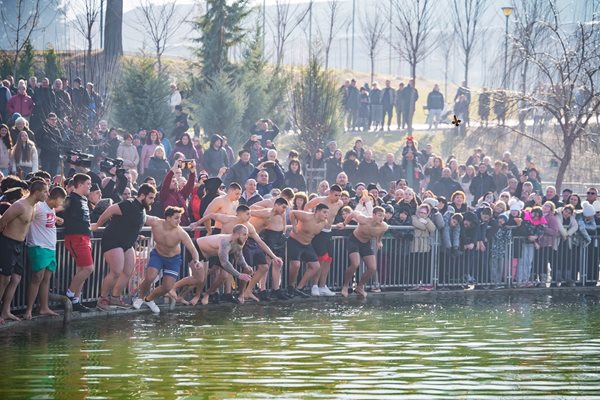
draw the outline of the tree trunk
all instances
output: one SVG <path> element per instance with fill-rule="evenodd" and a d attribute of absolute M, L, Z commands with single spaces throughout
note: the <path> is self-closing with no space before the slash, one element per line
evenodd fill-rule
<path fill-rule="evenodd" d="M 375 64 L 374 55 L 372 55 L 371 58 L 371 75 L 370 86 L 374 80 L 374 68 Z"/>
<path fill-rule="evenodd" d="M 468 79 L 469 69 L 470 55 L 468 51 L 465 55 L 465 71 L 464 76 L 465 86 L 468 87 Z"/>
<path fill-rule="evenodd" d="M 104 50 L 106 59 L 107 66 L 111 67 L 115 64 L 119 57 L 123 55 L 122 34 L 123 10 L 123 0 L 111 0 L 107 2 L 104 35 L 104 42 L 105 46 Z"/>
<path fill-rule="evenodd" d="M 559 167 L 556 178 L 556 182 L 555 185 L 557 193 L 561 193 L 561 188 L 564 178 L 567 169 L 570 163 L 572 157 L 573 145 L 571 142 L 565 142 L 564 152 Z"/>

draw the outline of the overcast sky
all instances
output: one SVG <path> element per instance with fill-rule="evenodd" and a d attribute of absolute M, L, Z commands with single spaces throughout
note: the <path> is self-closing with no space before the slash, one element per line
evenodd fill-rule
<path fill-rule="evenodd" d="M 130 0 L 124 2 L 124 11 L 126 12 L 138 6 L 140 1 Z M 151 2 L 159 4 L 169 3 L 174 0 L 150 0 Z M 263 0 L 250 0 L 251 5 L 263 5 Z M 191 4 L 196 2 L 192 0 L 179 0 L 176 2 L 183 4 L 187 3 Z M 308 0 L 290 0 L 290 3 L 308 3 Z M 276 3 L 276 0 L 265 0 L 267 5 L 272 5 Z M 329 0 L 313 0 L 316 2 L 324 2 Z M 204 3 L 204 1 L 200 0 L 201 3 Z M 343 1 L 351 1 L 349 0 L 340 0 Z"/>

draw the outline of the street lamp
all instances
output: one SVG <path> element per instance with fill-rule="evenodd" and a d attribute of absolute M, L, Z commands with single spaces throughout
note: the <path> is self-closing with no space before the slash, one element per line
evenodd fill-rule
<path fill-rule="evenodd" d="M 514 8 L 510 7 L 506 6 L 508 7 L 502 7 L 502 10 L 505 17 L 506 17 L 505 22 L 505 41 L 504 64 L 504 73 L 502 81 L 503 83 L 503 88 L 506 88 L 507 67 L 508 49 L 508 28 L 509 18 L 512 13 Z"/>

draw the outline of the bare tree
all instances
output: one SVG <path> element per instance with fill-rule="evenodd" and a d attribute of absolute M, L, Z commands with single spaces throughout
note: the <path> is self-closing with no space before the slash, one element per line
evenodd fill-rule
<path fill-rule="evenodd" d="M 600 25 L 596 22 L 579 22 L 571 24 L 562 24 L 555 2 L 549 3 L 550 18 L 546 21 L 540 21 L 539 33 L 547 38 L 541 43 L 530 43 L 526 37 L 513 37 L 514 46 L 522 51 L 522 57 L 527 59 L 536 80 L 543 82 L 547 85 L 544 89 L 536 90 L 533 94 L 520 93 L 517 99 L 539 108 L 553 117 L 556 122 L 555 129 L 547 133 L 553 133 L 554 137 L 547 135 L 540 137 L 528 133 L 526 127 L 510 128 L 508 132 L 514 132 L 532 141 L 546 149 L 559 163 L 556 186 L 559 191 L 573 155 L 575 141 L 591 139 L 594 135 L 588 128 L 592 117 L 600 111 L 600 93 L 598 85 L 600 81 Z"/>
<path fill-rule="evenodd" d="M 86 44 L 86 53 L 83 73 L 84 81 L 91 80 L 94 78 L 94 67 L 92 59 L 93 42 L 97 34 L 95 27 L 100 15 L 100 0 L 77 0 L 70 2 L 75 19 L 73 20 L 73 24 L 76 30 L 85 38 Z M 89 77 L 86 75 L 89 71 Z"/>
<path fill-rule="evenodd" d="M 176 13 L 177 1 L 173 0 L 173 2 L 160 5 L 156 5 L 148 0 L 140 0 L 140 15 L 138 21 L 147 35 L 151 40 L 154 48 L 158 71 L 162 71 L 162 64 L 161 59 L 169 41 L 178 31 L 186 19 L 176 18 Z"/>
<path fill-rule="evenodd" d="M 371 71 L 371 78 L 370 82 L 374 82 L 375 60 L 380 50 L 379 44 L 384 36 L 384 31 L 386 26 L 386 22 L 383 18 L 382 13 L 377 10 L 376 12 L 372 13 L 367 12 L 361 21 L 362 39 L 369 55 Z"/>
<path fill-rule="evenodd" d="M 513 62 L 511 69 L 520 68 L 521 83 L 520 88 L 523 92 L 528 92 L 528 73 L 530 61 L 526 55 L 530 54 L 539 42 L 548 38 L 543 34 L 544 30 L 543 23 L 549 19 L 551 12 L 550 3 L 546 0 L 513 0 L 512 4 L 514 8 L 515 22 L 515 27 L 513 32 L 513 36 L 519 39 L 519 47 L 514 47 L 512 60 Z"/>
<path fill-rule="evenodd" d="M 307 8 L 303 9 L 302 5 L 297 5 L 292 8 L 289 0 L 276 0 L 276 13 L 271 22 L 275 45 L 276 70 L 279 70 L 283 62 L 285 47 L 286 43 L 292 34 L 304 20 L 310 11 L 312 5 L 312 1 Z"/>
<path fill-rule="evenodd" d="M 348 20 L 348 18 L 344 19 L 340 18 L 340 4 L 339 0 L 330 0 L 327 5 L 326 15 L 327 21 L 327 29 L 324 33 L 320 26 L 317 27 L 320 40 L 323 46 L 323 49 L 325 61 L 325 68 L 328 69 L 329 59 L 332 44 L 335 38 L 344 27 Z"/>
<path fill-rule="evenodd" d="M 432 28 L 434 24 L 433 3 L 431 0 L 413 0 L 408 3 L 401 0 L 392 0 L 392 11 L 394 14 L 394 27 L 399 34 L 399 41 L 393 45 L 399 53 L 401 58 L 408 62 L 410 69 L 410 75 L 413 80 L 416 80 L 416 72 L 418 64 L 424 60 L 435 48 L 435 44 L 429 40 Z"/>
<path fill-rule="evenodd" d="M 453 29 L 460 48 L 463 54 L 464 76 L 464 81 L 468 83 L 469 67 L 472 54 L 477 42 L 481 37 L 478 31 L 478 26 L 481 22 L 481 18 L 485 12 L 489 3 L 484 0 L 453 0 L 452 11 Z"/>
<path fill-rule="evenodd" d="M 40 25 L 40 18 L 43 13 L 47 11 L 50 6 L 54 2 L 43 2 L 40 0 L 16 0 L 13 8 L 14 16 L 8 14 L 8 6 L 4 5 L 0 7 L 0 15 L 2 19 L 6 35 L 6 40 L 13 53 L 13 75 L 16 76 L 19 56 L 26 43 L 29 42 L 33 33 L 46 28 Z"/>

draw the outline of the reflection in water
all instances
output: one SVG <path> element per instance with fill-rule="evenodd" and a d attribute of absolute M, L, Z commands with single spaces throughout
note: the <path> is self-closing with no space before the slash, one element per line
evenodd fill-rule
<path fill-rule="evenodd" d="M 558 297 L 545 295 L 486 295 L 372 298 L 367 303 L 340 301 L 298 304 L 258 305 L 197 309 L 158 316 L 147 314 L 78 322 L 63 330 L 46 327 L 9 333 L 0 338 L 0 377 L 0 398 L 131 398 L 158 399 L 202 395 L 208 398 L 343 398 L 347 399 L 436 398 L 496 398 L 500 397 L 593 398 L 600 395 L 600 298 L 594 295 L 562 294 Z"/>

